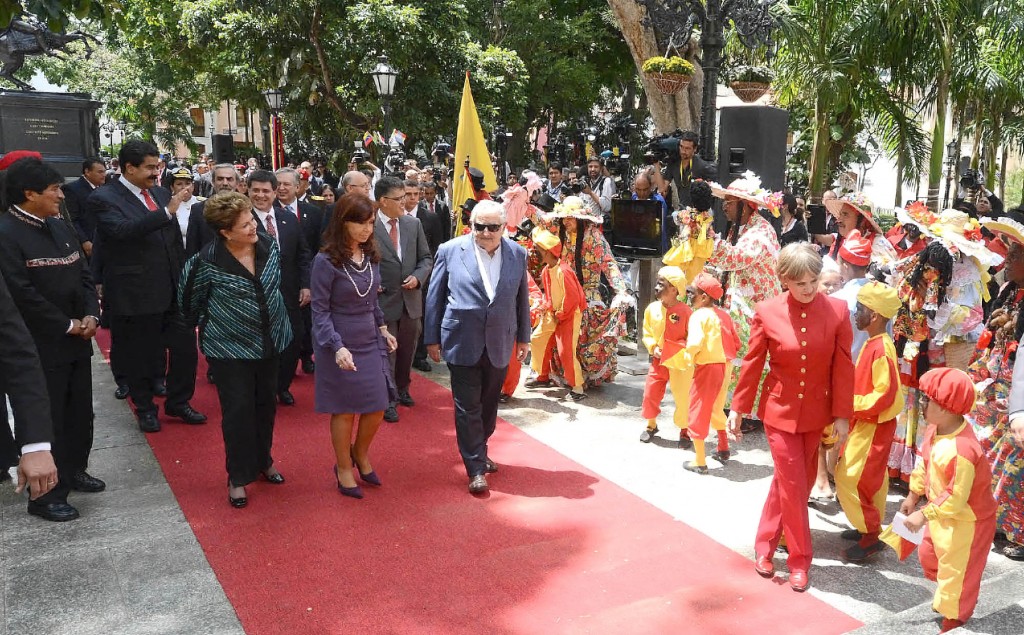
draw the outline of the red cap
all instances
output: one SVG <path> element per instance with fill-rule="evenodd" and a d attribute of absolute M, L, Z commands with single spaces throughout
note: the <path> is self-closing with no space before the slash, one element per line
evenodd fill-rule
<path fill-rule="evenodd" d="M 872 253 L 872 245 L 871 241 L 863 237 L 858 230 L 853 230 L 845 238 L 840 247 L 838 254 L 840 258 L 855 266 L 864 267 L 869 265 Z"/>
<path fill-rule="evenodd" d="M 930 370 L 920 377 L 919 384 L 920 390 L 930 399 L 949 412 L 960 415 L 966 415 L 974 408 L 976 397 L 975 386 L 969 375 L 961 370 L 947 367 Z"/>
<path fill-rule="evenodd" d="M 39 153 L 35 151 L 23 150 L 15 150 L 4 154 L 0 161 L 0 170 L 5 170 L 17 160 L 30 157 L 42 160 L 43 156 Z"/>
<path fill-rule="evenodd" d="M 722 296 L 724 291 L 722 286 L 718 279 L 706 272 L 702 272 L 693 279 L 693 286 L 704 292 L 717 302 Z"/>

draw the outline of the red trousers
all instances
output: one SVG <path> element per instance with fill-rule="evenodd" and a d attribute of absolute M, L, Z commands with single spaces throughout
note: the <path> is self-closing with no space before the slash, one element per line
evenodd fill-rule
<path fill-rule="evenodd" d="M 725 377 L 725 363 L 716 363 L 695 366 L 690 392 L 689 417 L 689 435 L 691 439 L 703 439 L 707 436 Z"/>
<path fill-rule="evenodd" d="M 787 562 L 790 570 L 809 570 L 813 553 L 809 524 L 807 501 L 817 473 L 818 453 L 822 432 L 820 428 L 808 432 L 796 433 L 785 432 L 773 427 L 766 421 L 764 427 L 775 469 L 767 499 L 764 505 L 755 540 L 755 552 L 757 556 L 772 557 L 784 530 L 789 553 Z"/>
<path fill-rule="evenodd" d="M 501 390 L 502 394 L 512 395 L 518 386 L 519 381 L 521 376 L 522 364 L 517 357 L 515 348 L 514 347 Z"/>
<path fill-rule="evenodd" d="M 673 419 L 676 426 L 680 429 L 688 429 L 690 384 L 692 377 L 692 365 L 687 372 L 662 366 L 660 359 L 652 356 L 650 360 L 650 365 L 645 384 L 642 403 L 641 416 L 647 420 L 656 419 L 662 410 L 660 406 L 665 394 L 667 384 L 670 389 L 676 404 Z"/>
<path fill-rule="evenodd" d="M 860 544 L 865 547 L 874 542 L 881 531 L 888 490 L 888 475 L 887 466 L 896 427 L 896 419 L 876 424 L 854 419 L 851 425 L 849 436 L 842 451 L 842 455 L 835 472 L 837 498 L 852 526 L 863 535 Z"/>

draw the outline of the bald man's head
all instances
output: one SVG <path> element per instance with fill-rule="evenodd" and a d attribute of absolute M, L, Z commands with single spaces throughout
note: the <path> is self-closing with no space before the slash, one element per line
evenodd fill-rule
<path fill-rule="evenodd" d="M 357 192 L 369 196 L 370 192 L 370 181 L 368 177 L 358 170 L 346 172 L 342 180 L 342 185 L 344 193 Z"/>
<path fill-rule="evenodd" d="M 643 200 L 649 199 L 652 196 L 653 192 L 650 179 L 645 173 L 641 173 L 635 178 L 633 188 L 638 199 Z"/>

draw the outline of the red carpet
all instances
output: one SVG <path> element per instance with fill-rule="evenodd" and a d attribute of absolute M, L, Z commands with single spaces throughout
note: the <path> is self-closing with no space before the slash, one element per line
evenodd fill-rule
<path fill-rule="evenodd" d="M 190 427 L 163 419 L 163 432 L 147 436 L 178 501 L 248 634 L 293 634 L 582 633 L 823 634 L 847 632 L 861 623 L 811 596 L 758 578 L 751 562 L 613 484 L 603 480 L 509 424 L 501 421 L 490 445 L 501 472 L 490 477 L 492 492 L 486 501 L 470 497 L 454 438 L 451 397 L 446 390 L 417 376 L 411 389 L 417 408 L 400 410 L 401 422 L 383 425 L 370 454 L 384 487 L 365 488 L 365 500 L 340 497 L 334 487 L 327 415 L 312 414 L 312 378 L 299 374 L 292 389 L 299 405 L 278 410 L 274 456 L 288 482 L 280 487 L 261 482 L 248 487 L 249 507 L 239 511 L 228 507 L 217 398 L 202 369 L 193 406 L 210 416 L 211 424 Z M 100 345 L 107 352 L 107 332 L 101 332 Z"/>

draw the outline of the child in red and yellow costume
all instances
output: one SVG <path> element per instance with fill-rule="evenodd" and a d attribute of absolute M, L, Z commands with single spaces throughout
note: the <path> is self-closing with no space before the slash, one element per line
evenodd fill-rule
<path fill-rule="evenodd" d="M 521 375 L 522 363 L 513 351 L 499 397 L 499 402 L 507 403 L 518 386 Z M 530 309 L 531 327 L 536 328 L 539 323 L 542 312 L 541 308 L 544 300 L 542 293 L 531 274 L 527 271 L 527 277 L 530 302 Z"/>
<path fill-rule="evenodd" d="M 925 577 L 938 583 L 932 608 L 942 615 L 942 633 L 957 628 L 970 618 L 977 603 L 982 575 L 995 532 L 996 506 L 991 489 L 992 475 L 990 466 L 971 426 L 963 417 L 973 409 L 976 399 L 974 384 L 965 372 L 951 368 L 938 368 L 926 372 L 919 380 L 920 389 L 927 399 L 923 415 L 928 425 L 922 448 L 922 457 L 915 467 L 910 484 L 910 492 L 900 507 L 907 529 L 915 532 L 927 524 L 919 554 Z M 897 548 L 902 560 L 910 552 L 900 549 L 901 538 L 886 530 L 882 539 Z M 929 502 L 919 510 L 914 511 L 923 495 Z"/>
<path fill-rule="evenodd" d="M 693 367 L 689 398 L 689 420 L 688 435 L 694 445 L 695 461 L 684 464 L 684 469 L 700 474 L 707 474 L 705 443 L 717 406 L 723 425 L 718 434 L 718 450 L 714 453 L 715 458 L 724 463 L 728 456 L 728 440 L 724 428 L 725 418 L 723 413 L 727 358 L 725 340 L 726 332 L 731 330 L 735 338 L 735 329 L 727 313 L 716 311 L 715 303 L 723 296 L 723 289 L 719 281 L 711 274 L 700 272 L 687 290 L 687 295 L 694 310 L 689 320 L 686 347 L 684 353 L 684 363 Z M 738 341 L 730 341 L 733 357 L 738 347 Z M 728 320 L 728 327 L 723 324 L 723 320 Z"/>
<path fill-rule="evenodd" d="M 577 354 L 583 310 L 586 306 L 586 299 L 582 288 L 571 266 L 560 261 L 561 244 L 557 236 L 543 228 L 537 226 L 532 233 L 533 242 L 545 265 L 541 273 L 543 293 L 543 309 L 540 319 L 531 336 L 531 367 L 537 375 L 533 385 L 545 385 L 550 381 L 551 353 L 556 353 L 559 357 L 566 381 L 570 386 L 570 397 L 575 401 L 580 401 L 586 397 L 583 391 L 584 378 Z"/>
<path fill-rule="evenodd" d="M 650 354 L 650 366 L 645 385 L 641 414 L 648 422 L 640 440 L 649 443 L 658 431 L 656 420 L 661 411 L 660 406 L 668 384 L 676 403 L 674 418 L 675 425 L 680 429 L 680 446 L 689 446 L 689 438 L 687 434 L 690 385 L 694 366 L 683 361 L 688 331 L 688 324 L 692 311 L 679 297 L 686 295 L 686 277 L 678 266 L 666 266 L 659 270 L 655 290 L 656 300 L 645 309 L 642 331 L 642 340 Z"/>
<path fill-rule="evenodd" d="M 842 532 L 844 538 L 859 541 L 842 554 L 849 561 L 862 561 L 885 547 L 878 537 L 881 532 L 888 488 L 888 472 L 887 465 L 896 424 L 896 417 L 904 408 L 905 394 L 899 377 L 898 360 L 894 344 L 887 332 L 889 322 L 903 306 L 895 289 L 879 282 L 868 282 L 858 290 L 855 317 L 856 329 L 866 332 L 869 338 L 862 347 L 857 360 L 854 379 L 854 411 L 845 445 L 835 473 L 837 498 L 854 529 Z"/>

